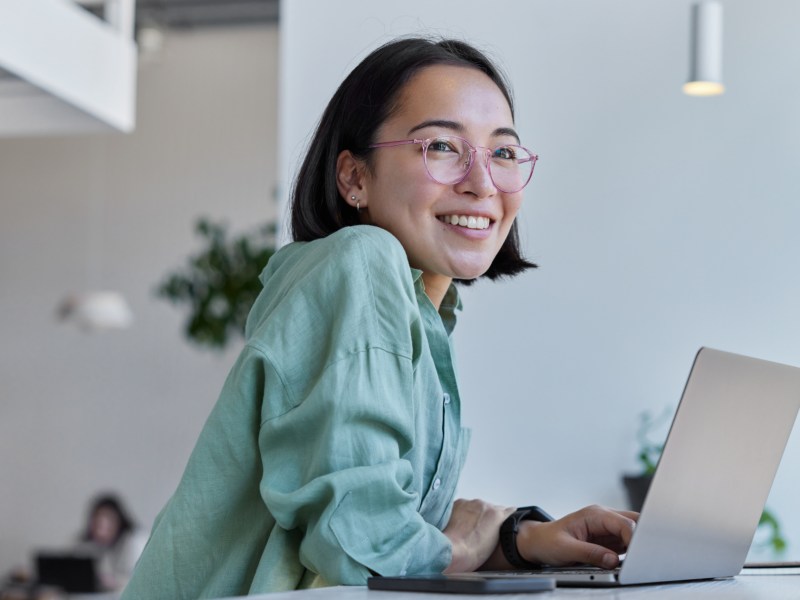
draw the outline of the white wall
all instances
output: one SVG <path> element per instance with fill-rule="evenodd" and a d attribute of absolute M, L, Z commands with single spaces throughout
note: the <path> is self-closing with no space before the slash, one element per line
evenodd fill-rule
<path fill-rule="evenodd" d="M 302 145 L 334 88 L 365 52 L 397 34 L 421 29 L 463 36 L 486 47 L 508 67 L 517 93 L 519 130 L 542 157 L 522 217 L 526 249 L 542 268 L 509 283 L 479 285 L 465 292 L 466 309 L 458 330 L 465 419 L 475 433 L 460 493 L 511 503 L 537 502 L 558 514 L 592 501 L 622 504 L 619 471 L 634 467 L 634 431 L 639 410 L 675 405 L 696 346 L 707 344 L 800 365 L 797 259 L 799 125 L 797 113 L 800 6 L 788 0 L 757 3 L 726 0 L 725 97 L 705 100 L 685 98 L 678 91 L 687 71 L 688 2 L 671 0 L 488 3 L 408 0 L 402 3 L 291 0 L 282 6 L 282 144 L 276 148 L 277 30 L 260 28 L 169 34 L 161 61 L 141 66 L 137 131 L 131 136 L 0 140 L 0 481 L 0 573 L 24 561 L 34 548 L 62 544 L 77 532 L 89 496 L 99 489 L 118 489 L 141 522 L 148 526 L 175 486 L 237 349 L 218 356 L 189 348 L 180 335 L 183 314 L 151 294 L 158 281 L 198 247 L 190 227 L 200 214 L 227 219 L 237 231 L 273 216 L 272 189 L 289 183 L 290 159 L 275 173 L 273 163 Z M 66 292 L 90 285 L 119 288 L 130 299 L 138 321 L 130 331 L 92 337 L 55 322 L 54 308 Z M 794 434 L 770 501 L 788 529 L 794 558 L 800 557 L 800 517 L 796 514 L 800 437 Z M 101 199 L 100 228 L 90 228 L 89 205 Z M 98 247 L 105 259 L 89 258 Z"/>
<path fill-rule="evenodd" d="M 798 277 L 800 205 L 800 78 L 795 77 L 800 57 L 800 5 L 792 0 L 725 0 L 724 97 L 691 99 L 679 91 L 688 72 L 689 0 L 570 0 L 566 2 L 527 0 L 489 4 L 482 0 L 410 0 L 388 3 L 365 0 L 288 0 L 281 6 L 281 157 L 295 157 L 339 82 L 369 50 L 399 34 L 418 33 L 460 36 L 488 50 L 505 65 L 516 90 L 518 127 L 524 143 L 542 155 L 520 220 L 527 253 L 542 268 L 505 284 L 484 283 L 464 292 L 466 309 L 457 332 L 465 422 L 473 428 L 473 442 L 459 492 L 510 504 L 540 504 L 558 515 L 592 502 L 623 505 L 620 472 L 635 468 L 635 432 L 640 411 L 676 405 L 695 352 L 702 344 L 800 366 L 800 281 Z M 800 516 L 795 509 L 800 491 L 794 475 L 800 467 L 800 434 L 795 430 L 768 503 L 784 522 L 791 545 L 789 556 L 800 557 Z M 279 172 L 286 183 L 295 163 L 285 159 Z"/>
<path fill-rule="evenodd" d="M 58 546 L 70 541 L 82 524 L 87 500 L 98 490 L 115 489 L 124 496 L 138 520 L 148 527 L 177 484 L 189 454 L 236 354 L 236 347 L 221 356 L 188 347 L 181 334 L 184 314 L 152 293 L 166 273 L 182 266 L 199 244 L 192 227 L 200 214 L 228 221 L 237 233 L 275 218 L 277 27 L 259 27 L 168 34 L 159 60 L 140 65 L 137 131 L 132 135 L 0 140 L 0 481 L 0 574 L 24 562 L 35 548 Z M 55 307 L 65 294 L 89 286 L 115 288 L 126 294 L 137 318 L 132 330 L 89 336 L 55 320 Z M 101 208 L 90 217 L 92 203 Z"/>

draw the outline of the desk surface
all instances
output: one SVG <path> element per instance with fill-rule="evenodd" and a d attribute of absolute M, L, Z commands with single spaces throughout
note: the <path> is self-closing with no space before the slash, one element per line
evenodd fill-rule
<path fill-rule="evenodd" d="M 246 600 L 298 600 L 303 597 L 312 600 L 444 600 L 458 598 L 491 598 L 497 600 L 542 600 L 596 597 L 606 600 L 671 600 L 678 596 L 683 599 L 723 600 L 727 599 L 744 600 L 800 600 L 800 578 L 797 574 L 788 575 L 763 574 L 759 575 L 741 575 L 732 579 L 651 586 L 637 586 L 617 588 L 560 588 L 550 592 L 530 594 L 510 594 L 474 596 L 407 592 L 388 592 L 372 591 L 364 587 L 336 587 L 248 596 Z"/>

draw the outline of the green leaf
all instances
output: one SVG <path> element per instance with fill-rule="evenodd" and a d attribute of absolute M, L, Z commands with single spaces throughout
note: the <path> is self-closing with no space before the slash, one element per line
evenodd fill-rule
<path fill-rule="evenodd" d="M 247 316 L 262 287 L 258 277 L 276 250 L 274 240 L 276 226 L 271 223 L 261 226 L 253 232 L 229 239 L 224 225 L 200 217 L 195 224 L 195 233 L 205 241 L 204 249 L 188 258 L 185 268 L 170 274 L 155 288 L 155 295 L 176 304 L 188 307 L 189 312 L 184 328 L 185 334 L 190 341 L 201 346 L 221 350 L 234 338 L 242 336 Z"/>

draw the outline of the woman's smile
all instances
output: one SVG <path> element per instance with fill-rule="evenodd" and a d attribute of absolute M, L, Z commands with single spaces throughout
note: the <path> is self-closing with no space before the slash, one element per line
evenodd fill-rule
<path fill-rule="evenodd" d="M 446 224 L 474 230 L 484 230 L 488 229 L 492 222 L 489 217 L 475 216 L 464 214 L 450 214 L 436 217 L 445 224 Z"/>

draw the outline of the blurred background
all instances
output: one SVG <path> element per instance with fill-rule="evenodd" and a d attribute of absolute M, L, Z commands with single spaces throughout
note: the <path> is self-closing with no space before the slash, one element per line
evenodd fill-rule
<path fill-rule="evenodd" d="M 800 168 L 800 77 L 800 6 L 792 0 L 724 0 L 723 95 L 691 98 L 680 90 L 689 73 L 691 1 L 685 0 L 517 0 L 496 4 L 474 1 L 379 3 L 362 0 L 213 1 L 165 0 L 136 3 L 135 123 L 126 131 L 6 131 L 0 141 L 0 573 L 28 564 L 34 551 L 70 544 L 81 529 L 90 497 L 110 489 L 122 495 L 135 519 L 146 530 L 176 486 L 192 447 L 242 343 L 233 335 L 220 350 L 199 346 L 183 335 L 187 310 L 156 295 L 159 285 L 205 246 L 193 230 L 199 217 L 226 224 L 234 235 L 282 220 L 285 199 L 302 149 L 334 88 L 368 51 L 400 34 L 464 37 L 503 64 L 515 90 L 518 129 L 524 144 L 541 155 L 520 219 L 524 248 L 540 268 L 513 281 L 479 284 L 463 292 L 465 309 L 456 332 L 465 424 L 473 429 L 473 441 L 458 494 L 509 504 L 538 504 L 557 516 L 592 502 L 625 506 L 624 474 L 638 474 L 642 415 L 674 411 L 695 353 L 702 344 L 800 366 Z M 789 545 L 782 558 L 800 559 L 799 484 L 800 440 L 794 431 L 768 503 Z M 74 318 L 59 319 L 58 309 L 88 290 L 114 290 L 125 299 L 133 317 L 127 328 L 87 332 Z M 61 0 L 35 0 L 42 6 L 68 5 L 92 20 L 104 17 L 102 5 Z M 3 17 L 26 3 L 1 0 Z M 659 442 L 667 432 L 664 423 L 645 433 Z M 0 75 L 14 80 L 13 70 L 0 61 Z"/>

